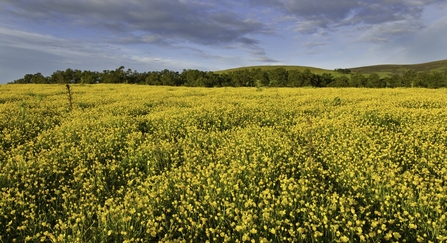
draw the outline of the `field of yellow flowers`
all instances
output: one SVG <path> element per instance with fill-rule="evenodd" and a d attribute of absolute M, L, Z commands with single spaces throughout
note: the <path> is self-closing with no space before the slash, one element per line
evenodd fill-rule
<path fill-rule="evenodd" d="M 157 87 L 129 85 L 71 85 L 72 109 L 69 103 L 66 86 L 60 85 L 0 85 L 0 242 L 295 242 L 446 242 L 447 236 L 447 90 L 406 89 L 216 88 Z"/>

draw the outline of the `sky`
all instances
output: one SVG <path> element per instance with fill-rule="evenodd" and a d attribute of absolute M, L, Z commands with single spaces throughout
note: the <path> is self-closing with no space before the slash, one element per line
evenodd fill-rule
<path fill-rule="evenodd" d="M 113 70 L 121 66 L 139 72 L 169 70 L 197 69 L 205 71 L 214 71 L 243 66 L 266 65 L 294 65 L 318 67 L 327 69 L 344 68 L 382 64 L 412 64 L 447 59 L 447 0 L 225 0 L 20 0 L 0 0 L 0 84 L 21 78 L 26 74 L 42 73 L 46 77 L 58 70 L 74 69 L 98 71 Z"/>

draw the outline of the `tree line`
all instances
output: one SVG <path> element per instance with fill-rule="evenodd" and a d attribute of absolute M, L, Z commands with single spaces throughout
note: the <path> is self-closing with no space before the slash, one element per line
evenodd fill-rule
<path fill-rule="evenodd" d="M 40 73 L 32 74 L 27 74 L 22 78 L 9 83 L 18 84 L 26 84 L 30 83 L 43 84 L 65 84 L 69 83 L 82 84 L 107 83 L 121 83 L 151 85 L 179 86 L 202 87 L 224 87 L 228 86 L 237 87 L 303 87 L 307 86 L 318 87 L 365 87 L 372 88 L 415 87 L 438 88 L 447 87 L 447 71 L 443 72 L 417 72 L 413 70 L 397 73 L 385 77 L 381 77 L 377 74 L 366 75 L 359 72 L 352 72 L 348 69 L 335 69 L 336 72 L 344 75 L 336 76 L 330 73 L 316 74 L 307 69 L 303 71 L 297 70 L 288 70 L 280 67 L 268 70 L 258 68 L 235 70 L 235 71 L 219 74 L 209 71 L 203 71 L 192 69 L 185 69 L 181 72 L 173 71 L 166 69 L 160 71 L 138 72 L 130 69 L 125 70 L 124 66 L 121 66 L 114 70 L 105 70 L 102 72 L 83 70 L 74 70 L 69 68 L 64 71 L 55 71 L 51 76 L 44 76 Z"/>

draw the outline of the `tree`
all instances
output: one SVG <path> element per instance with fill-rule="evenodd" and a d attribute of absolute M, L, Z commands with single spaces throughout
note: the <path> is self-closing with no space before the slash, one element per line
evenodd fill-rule
<path fill-rule="evenodd" d="M 365 87 L 367 82 L 367 78 L 360 72 L 356 72 L 351 74 L 351 79 L 349 85 L 352 87 Z"/>
<path fill-rule="evenodd" d="M 413 87 L 417 86 L 417 73 L 415 70 L 411 69 L 409 70 L 408 70 L 401 76 L 400 83 L 399 85 L 405 87 Z"/>
<path fill-rule="evenodd" d="M 203 86 L 204 84 L 200 82 L 203 80 L 198 80 L 204 78 L 206 73 L 202 71 L 194 69 L 194 70 L 189 69 L 187 70 L 183 70 L 183 71 L 180 75 L 183 80 L 184 80 L 184 84 L 187 86 L 194 87 Z"/>
<path fill-rule="evenodd" d="M 40 72 L 37 73 L 32 76 L 32 83 L 39 84 L 44 84 L 49 82 L 49 79 L 44 77 Z"/>
<path fill-rule="evenodd" d="M 349 78 L 344 75 L 342 76 L 341 76 L 334 78 L 334 81 L 328 84 L 327 87 L 348 87 L 349 85 Z"/>
<path fill-rule="evenodd" d="M 64 82 L 62 83 L 69 83 L 73 81 L 71 80 L 75 80 L 75 70 L 74 72 L 71 68 L 67 68 L 63 74 L 64 78 Z"/>
<path fill-rule="evenodd" d="M 323 73 L 321 76 L 321 80 L 319 88 L 320 87 L 324 87 L 333 82 L 334 80 L 334 78 L 332 74 L 328 73 Z"/>
<path fill-rule="evenodd" d="M 32 83 L 33 74 L 26 74 L 23 78 L 15 80 L 12 82 L 9 83 L 16 84 L 27 84 Z"/>
<path fill-rule="evenodd" d="M 149 72 L 145 80 L 145 83 L 148 85 L 161 85 L 160 76 L 159 72 L 153 71 L 154 72 Z"/>
<path fill-rule="evenodd" d="M 334 69 L 334 71 L 339 73 L 346 74 L 350 74 L 351 72 L 351 70 L 350 69 L 336 68 L 338 69 Z"/>
<path fill-rule="evenodd" d="M 183 81 L 179 73 L 175 71 L 171 71 L 167 69 L 165 69 L 159 73 L 160 81 L 162 85 L 173 86 L 179 86 L 183 84 Z"/>
<path fill-rule="evenodd" d="M 442 76 L 442 79 L 440 85 L 440 87 L 447 87 L 447 70 L 445 71 L 444 72 Z"/>
<path fill-rule="evenodd" d="M 307 86 L 315 86 L 313 85 L 318 82 L 315 81 L 315 76 L 309 69 L 305 69 L 301 74 L 301 85 L 302 87 Z"/>
<path fill-rule="evenodd" d="M 134 71 L 133 76 L 135 76 L 134 81 L 135 84 L 145 84 L 145 81 L 148 75 L 148 73 L 146 72 L 140 73 L 136 73 L 138 72 Z"/>
<path fill-rule="evenodd" d="M 367 77 L 366 87 L 371 88 L 382 88 L 386 86 L 386 84 L 383 79 L 381 79 L 379 75 L 375 73 L 372 74 Z"/>
<path fill-rule="evenodd" d="M 268 73 L 260 68 L 252 68 L 250 72 L 251 79 L 252 79 L 256 87 L 257 86 L 268 86 L 269 84 L 269 78 Z"/>
<path fill-rule="evenodd" d="M 390 76 L 385 78 L 386 87 L 390 88 L 399 87 L 400 87 L 400 76 L 397 74 L 395 73 Z"/>
<path fill-rule="evenodd" d="M 231 86 L 231 76 L 229 74 L 223 73 L 225 74 L 219 74 L 219 85 L 217 86 L 224 87 Z"/>
<path fill-rule="evenodd" d="M 444 80 L 443 74 L 436 71 L 432 73 L 431 73 L 428 78 L 426 84 L 428 88 L 438 88 L 443 87 L 443 78 Z"/>
<path fill-rule="evenodd" d="M 209 87 L 220 86 L 219 75 L 214 73 L 215 72 L 206 72 L 204 83 L 203 83 L 205 87 Z"/>
<path fill-rule="evenodd" d="M 124 67 L 125 66 L 120 66 L 120 67 L 116 69 L 111 71 L 109 70 L 104 70 L 101 76 L 101 79 L 103 83 L 124 83 L 125 79 L 125 72 L 123 71 Z"/>
<path fill-rule="evenodd" d="M 288 81 L 288 73 L 286 69 L 284 68 L 276 68 L 274 69 L 273 69 L 268 72 L 268 76 L 270 81 L 270 86 L 279 87 L 283 87 L 287 85 Z"/>
<path fill-rule="evenodd" d="M 295 87 L 301 87 L 301 79 L 302 73 L 298 70 L 289 70 L 288 73 L 288 80 L 287 82 L 288 86 Z"/>
<path fill-rule="evenodd" d="M 65 72 L 63 71 L 58 70 L 54 72 L 53 72 L 49 79 L 50 84 L 51 83 L 55 83 L 62 84 L 66 83 L 65 78 Z"/>
<path fill-rule="evenodd" d="M 80 83 L 85 84 L 92 84 L 96 83 L 99 79 L 99 73 L 97 72 L 87 71 L 83 71 L 80 76 Z"/>
<path fill-rule="evenodd" d="M 114 73 L 115 77 L 115 80 L 117 80 L 117 83 L 124 83 L 126 80 L 126 72 L 124 70 L 125 67 L 123 66 L 118 67 L 120 68 L 115 69 Z"/>
<path fill-rule="evenodd" d="M 248 70 L 244 69 L 243 70 L 239 70 L 231 72 L 229 75 L 229 76 L 231 79 L 231 86 L 235 87 L 246 86 L 253 82 L 251 79 L 250 73 Z"/>

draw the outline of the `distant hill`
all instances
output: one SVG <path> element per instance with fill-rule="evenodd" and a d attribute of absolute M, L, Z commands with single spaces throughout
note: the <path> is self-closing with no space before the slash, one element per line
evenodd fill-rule
<path fill-rule="evenodd" d="M 280 65 L 267 65 L 263 66 L 253 66 L 241 67 L 223 70 L 218 71 L 214 71 L 214 73 L 220 74 L 229 73 L 235 71 L 247 69 L 250 70 L 254 68 L 255 69 L 259 68 L 266 71 L 278 68 L 283 68 L 287 70 L 287 71 L 294 70 L 304 71 L 304 70 L 308 69 L 313 73 L 321 75 L 321 74 L 326 73 L 332 74 L 335 77 L 341 76 L 345 74 L 343 74 L 336 72 L 333 70 L 326 69 L 314 67 L 304 66 L 281 65 Z"/>
<path fill-rule="evenodd" d="M 269 65 L 267 66 L 253 66 L 241 67 L 223 70 L 219 71 L 215 71 L 215 73 L 226 73 L 245 69 L 249 69 L 250 70 L 259 68 L 265 70 L 269 70 L 277 68 L 283 68 L 289 71 L 290 70 L 298 70 L 303 71 L 308 68 L 311 72 L 316 73 L 324 73 L 333 72 L 333 70 L 324 69 L 320 68 L 304 66 L 297 66 L 277 65 Z"/>
<path fill-rule="evenodd" d="M 347 68 L 354 72 L 361 72 L 365 74 L 369 74 L 376 73 L 383 77 L 390 75 L 394 73 L 399 73 L 407 71 L 412 69 L 418 72 L 432 72 L 436 71 L 441 72 L 447 71 L 447 59 L 443 60 L 425 63 L 419 64 L 388 64 L 367 66 L 359 67 Z M 339 73 L 338 73 L 333 70 L 324 69 L 316 67 L 298 66 L 281 66 L 269 65 L 267 66 L 253 66 L 241 67 L 223 70 L 214 72 L 220 74 L 227 73 L 239 70 L 256 68 L 260 68 L 264 70 L 269 70 L 277 68 L 284 68 L 287 70 L 298 70 L 303 71 L 307 69 L 316 74 L 330 73 L 336 76 L 344 75 Z"/>
<path fill-rule="evenodd" d="M 368 66 L 351 68 L 349 69 L 353 72 L 361 72 L 367 74 L 376 73 L 384 75 L 389 74 L 408 71 L 409 70 L 414 70 L 418 72 L 432 72 L 436 71 L 441 72 L 447 71 L 447 60 L 441 60 L 437 61 L 419 64 L 415 64 L 399 65 L 395 64 L 381 65 Z"/>

